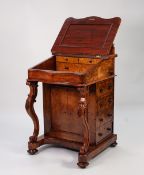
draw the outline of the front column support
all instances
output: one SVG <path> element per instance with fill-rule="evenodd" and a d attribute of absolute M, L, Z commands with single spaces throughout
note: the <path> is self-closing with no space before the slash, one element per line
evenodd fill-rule
<path fill-rule="evenodd" d="M 80 93 L 80 99 L 78 109 L 78 116 L 82 118 L 83 126 L 83 144 L 80 149 L 79 155 L 79 159 L 78 166 L 82 167 L 80 168 L 84 168 L 90 163 L 88 163 L 86 158 L 85 155 L 88 152 L 90 143 L 90 137 L 88 121 L 88 96 L 89 90 L 88 92 L 88 87 L 82 87 L 78 88 L 78 89 Z"/>

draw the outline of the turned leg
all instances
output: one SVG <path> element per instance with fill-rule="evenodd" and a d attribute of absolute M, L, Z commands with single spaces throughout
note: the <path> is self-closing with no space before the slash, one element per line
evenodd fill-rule
<path fill-rule="evenodd" d="M 78 162 L 77 164 L 79 167 L 84 169 L 85 168 L 90 164 L 87 162 Z"/>
<path fill-rule="evenodd" d="M 89 148 L 90 136 L 89 132 L 88 117 L 88 109 L 87 105 L 88 105 L 87 103 L 88 89 L 87 87 L 81 87 L 83 88 L 78 88 L 78 89 L 80 93 L 80 100 L 78 110 L 78 116 L 82 118 L 83 124 L 83 144 L 80 149 L 78 163 L 77 163 L 79 167 L 84 168 L 90 164 L 87 161 L 87 159 L 84 154 L 87 153 L 87 152 Z"/>
<path fill-rule="evenodd" d="M 34 109 L 34 102 L 36 102 L 36 99 L 35 101 L 37 94 L 37 86 L 38 88 L 37 82 L 27 81 L 27 83 L 26 83 L 29 87 L 30 89 L 30 93 L 29 91 L 28 97 L 26 101 L 25 107 L 28 114 L 31 118 L 33 122 L 34 127 L 33 131 L 33 135 L 29 137 L 28 148 L 28 153 L 32 155 L 36 153 L 39 150 L 35 149 L 38 147 L 37 144 L 37 139 L 39 132 L 39 121 Z"/>
<path fill-rule="evenodd" d="M 37 153 L 39 151 L 36 149 L 28 149 L 27 152 L 31 155 L 33 155 Z"/>

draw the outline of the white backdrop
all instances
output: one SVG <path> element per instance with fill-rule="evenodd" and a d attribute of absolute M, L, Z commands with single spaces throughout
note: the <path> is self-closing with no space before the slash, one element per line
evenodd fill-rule
<path fill-rule="evenodd" d="M 26 170 L 34 174 L 41 172 L 48 173 L 50 168 L 53 174 L 81 174 L 82 171 L 85 174 L 89 172 L 92 174 L 108 174 L 121 173 L 122 169 L 128 173 L 135 174 L 130 165 L 135 160 L 135 170 L 142 171 L 142 164 L 137 162 L 144 159 L 144 143 L 142 134 L 144 131 L 142 124 L 144 121 L 143 117 L 144 115 L 144 90 L 144 57 L 143 59 L 144 50 L 144 0 L 85 0 L 34 0 L 0 0 L 0 88 L 0 130 L 1 154 L 0 159 L 2 162 L 0 166 L 0 171 L 4 174 L 26 173 Z M 36 156 L 30 157 L 25 153 L 28 137 L 32 132 L 32 123 L 25 112 L 24 105 L 28 92 L 28 88 L 25 84 L 27 76 L 27 69 L 47 58 L 51 55 L 50 50 L 65 19 L 69 17 L 81 18 L 88 16 L 99 16 L 105 18 L 109 18 L 117 16 L 121 17 L 122 22 L 115 40 L 115 45 L 118 56 L 116 63 L 116 92 L 116 106 L 115 110 L 116 120 L 116 130 L 120 137 L 120 146 L 112 151 L 107 151 L 94 160 L 92 164 L 88 169 L 83 171 L 78 169 L 75 165 L 77 157 L 76 153 L 71 152 L 59 149 L 50 149 L 44 150 Z M 36 108 L 42 121 L 41 88 Z M 138 145 L 135 145 L 133 136 L 138 139 Z M 73 156 L 71 161 L 67 161 L 67 157 L 71 157 L 71 153 Z M 108 173 L 105 169 L 114 168 Z M 60 162 L 64 159 L 63 166 Z M 136 147 L 139 151 L 136 155 Z M 126 152 L 131 149 L 132 153 Z M 60 156 L 55 155 L 56 151 Z M 111 157 L 113 153 L 116 157 Z M 128 162 L 131 162 L 127 168 Z M 115 167 L 112 163 L 116 164 Z M 124 160 L 125 164 L 122 163 Z M 110 161 L 108 161 L 110 156 Z"/>

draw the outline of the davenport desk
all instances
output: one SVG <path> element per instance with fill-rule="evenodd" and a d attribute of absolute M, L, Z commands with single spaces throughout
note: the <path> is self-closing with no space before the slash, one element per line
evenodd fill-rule
<path fill-rule="evenodd" d="M 118 17 L 107 19 L 92 16 L 90 17 L 80 19 L 70 18 L 66 19 L 51 50 L 52 52 L 52 57 L 33 67 L 28 70 L 28 75 L 27 84 L 30 88 L 30 92 L 26 101 L 26 109 L 34 124 L 34 128 L 32 136 L 30 136 L 28 144 L 28 150 L 29 154 L 34 154 L 38 151 L 37 148 L 45 144 L 53 144 L 79 151 L 78 158 L 78 167 L 85 168 L 88 164 L 89 160 L 110 146 L 112 147 L 116 146 L 117 135 L 114 132 L 114 80 L 115 74 L 114 70 L 115 64 L 115 58 L 116 56 L 113 42 L 119 26 L 121 19 Z M 41 82 L 43 86 L 43 105 L 44 127 L 44 134 L 39 137 L 39 120 L 34 108 L 34 103 L 36 101 L 38 82 Z"/>

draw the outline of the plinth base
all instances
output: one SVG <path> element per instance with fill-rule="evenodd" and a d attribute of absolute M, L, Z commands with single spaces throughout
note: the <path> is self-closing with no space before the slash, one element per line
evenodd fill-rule
<path fill-rule="evenodd" d="M 71 141 L 73 140 L 68 140 L 56 137 L 56 136 L 56 134 L 50 134 L 50 133 L 46 135 L 39 136 L 37 142 L 33 143 L 28 142 L 28 153 L 32 155 L 38 152 L 37 148 L 39 147 L 46 144 L 55 144 L 55 145 L 67 148 L 74 150 L 79 151 L 82 145 L 82 143 Z M 89 160 L 90 160 L 96 156 L 101 152 L 107 148 L 110 147 L 115 147 L 117 144 L 116 139 L 117 141 L 117 135 L 113 134 L 112 135 L 103 140 L 103 141 L 95 146 L 90 146 L 88 151 L 84 154 L 80 154 L 80 152 L 78 156 L 78 161 L 77 165 L 81 168 L 86 168 L 89 164 Z M 55 135 L 55 137 L 53 137 L 54 135 Z"/>

